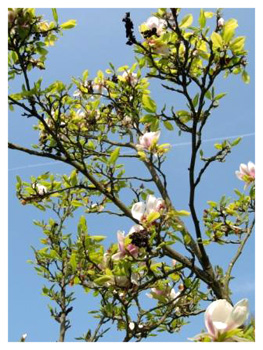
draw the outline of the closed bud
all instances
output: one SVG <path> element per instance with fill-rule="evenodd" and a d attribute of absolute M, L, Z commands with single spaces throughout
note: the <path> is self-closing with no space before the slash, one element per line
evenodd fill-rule
<path fill-rule="evenodd" d="M 219 28 L 223 27 L 223 26 L 225 22 L 223 18 L 221 18 L 223 17 L 219 18 L 217 25 L 218 23 L 218 27 L 221 27 Z"/>

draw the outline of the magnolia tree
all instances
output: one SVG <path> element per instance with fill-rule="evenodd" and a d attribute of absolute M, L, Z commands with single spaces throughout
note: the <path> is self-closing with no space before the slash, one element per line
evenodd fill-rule
<path fill-rule="evenodd" d="M 245 83 L 249 83 L 244 36 L 236 37 L 235 30 L 239 23 L 234 19 L 224 20 L 220 9 L 214 12 L 201 11 L 194 27 L 192 14 L 182 17 L 178 8 L 160 9 L 139 26 L 141 37 L 136 37 L 130 13 L 123 14 L 127 43 L 134 48 L 136 61 L 131 67 L 125 66 L 116 69 L 113 64 L 104 72 L 98 70 L 97 77 L 89 78 L 87 69 L 80 79 L 73 78 L 70 86 L 58 80 L 47 86 L 42 86 L 42 79 L 31 81 L 29 71 L 44 70 L 49 46 L 54 44 L 63 31 L 75 27 L 75 19 L 60 24 L 56 10 L 52 9 L 54 21 L 48 23 L 31 8 L 10 8 L 8 13 L 9 77 L 11 81 L 19 76 L 23 78 L 22 91 L 8 96 L 10 110 L 17 108 L 23 117 L 34 119 L 38 142 L 30 148 L 10 142 L 8 148 L 32 155 L 60 161 L 72 167 L 72 172 L 67 175 L 41 174 L 26 181 L 17 176 L 16 194 L 22 205 L 32 205 L 51 214 L 48 221 L 33 221 L 43 232 L 42 249 L 34 249 L 33 264 L 37 273 L 46 280 L 42 293 L 51 299 L 50 314 L 60 324 L 58 340 L 64 342 L 67 330 L 71 327 L 70 314 L 75 296 L 73 286 L 80 285 L 85 292 L 92 293 L 99 308 L 91 311 L 98 322 L 96 329 L 89 329 L 85 335 L 76 339 L 96 343 L 109 330 L 112 322 L 123 335 L 123 342 L 140 341 L 161 332 L 177 333 L 189 318 L 204 312 L 207 332 L 201 330 L 199 335 L 189 334 L 192 341 L 254 341 L 254 322 L 249 317 L 248 300 L 242 299 L 233 307 L 231 299 L 230 281 L 233 277 L 232 270 L 253 231 L 255 202 L 255 168 L 253 163 L 241 164 L 236 176 L 246 185 L 243 192 L 236 190 L 233 199 L 222 198 L 218 203 L 209 200 L 202 217 L 198 217 L 195 201 L 196 191 L 207 169 L 215 162 L 223 162 L 241 138 L 216 144 L 212 155 L 205 155 L 201 148 L 203 130 L 213 111 L 225 94 L 216 92 L 215 84 L 218 77 L 240 74 Z M 171 199 L 163 166 L 170 149 L 169 143 L 160 144 L 159 139 L 162 127 L 170 131 L 189 134 L 191 138 L 191 155 L 189 161 L 189 187 L 184 191 L 189 194 L 189 211 L 182 210 Z M 88 234 L 89 213 L 113 215 L 119 219 L 119 231 L 111 235 L 112 243 L 109 247 L 103 244 L 104 237 Z M 157 105 L 150 96 L 149 79 L 160 80 L 164 94 L 168 92 L 185 98 L 186 110 L 177 110 Z M 220 245 L 223 250 L 225 244 L 235 244 L 234 254 L 225 270 L 215 265 L 206 250 L 206 245 Z M 127 160 L 144 165 L 145 177 L 124 171 Z M 74 234 L 66 234 L 66 224 L 73 217 L 76 209 L 79 220 Z M 148 310 L 142 302 L 146 295 L 155 300 L 155 306 Z M 131 226 L 126 234 L 122 229 L 122 217 L 130 218 Z M 189 230 L 184 221 L 183 216 L 190 216 L 194 228 Z M 124 193 L 130 192 L 129 201 Z M 25 333 L 20 341 L 27 339 Z"/>

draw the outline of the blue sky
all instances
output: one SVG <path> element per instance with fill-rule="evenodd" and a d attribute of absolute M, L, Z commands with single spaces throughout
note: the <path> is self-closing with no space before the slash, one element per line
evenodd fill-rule
<path fill-rule="evenodd" d="M 41 296 L 41 287 L 44 282 L 25 261 L 33 257 L 31 245 L 40 247 L 39 239 L 42 233 L 32 223 L 33 219 L 42 219 L 43 213 L 30 206 L 21 206 L 15 195 L 15 175 L 20 175 L 25 182 L 32 175 L 36 176 L 47 171 L 58 173 L 69 173 L 69 167 L 59 163 L 38 166 L 51 160 L 37 158 L 14 151 L 9 152 L 9 341 L 17 341 L 22 333 L 28 333 L 28 341 L 55 341 L 58 336 L 58 324 L 50 318 L 47 306 L 49 300 Z M 48 56 L 46 72 L 41 72 L 44 84 L 49 84 L 56 79 L 69 83 L 72 76 L 80 76 L 85 69 L 89 69 L 92 78 L 99 69 L 105 70 L 111 61 L 116 67 L 126 64 L 130 65 L 134 62 L 132 48 L 125 45 L 125 32 L 121 21 L 127 9 L 58 9 L 59 18 L 62 22 L 72 18 L 77 20 L 77 27 L 64 33 Z M 220 107 L 214 111 L 204 133 L 204 139 L 219 138 L 226 136 L 250 134 L 254 133 L 254 78 L 254 9 L 227 9 L 223 11 L 225 19 L 236 18 L 239 24 L 237 35 L 247 35 L 246 47 L 249 52 L 248 58 L 249 64 L 248 68 L 251 78 L 251 84 L 246 86 L 238 75 L 226 79 L 219 79 L 216 86 L 218 92 L 228 92 L 227 96 L 221 100 Z M 196 204 L 201 214 L 208 200 L 217 200 L 224 194 L 232 197 L 234 188 L 243 189 L 243 184 L 233 175 L 241 162 L 254 161 L 254 136 L 246 136 L 224 163 L 215 164 L 208 170 L 198 191 Z M 190 145 L 176 145 L 169 154 L 165 166 L 168 177 L 168 187 L 176 207 L 180 209 L 187 209 L 188 197 L 187 170 L 190 153 Z M 232 283 L 234 303 L 244 297 L 249 299 L 251 312 L 254 312 L 254 237 L 252 237 L 234 270 L 235 279 Z M 71 315 L 73 326 L 69 331 L 66 340 L 74 342 L 74 337 L 82 335 L 87 329 L 95 326 L 95 322 L 88 313 L 94 300 L 78 287 L 77 292 L 78 299 L 74 304 L 74 310 Z M 29 146 L 36 141 L 37 134 L 32 129 L 32 120 L 25 120 L 17 110 L 9 115 L 9 140 L 16 143 Z M 109 236 L 107 242 L 115 242 L 117 229 L 128 231 L 132 223 L 127 219 L 107 218 L 107 230 L 100 216 L 87 217 L 89 230 L 93 234 L 105 234 Z M 162 334 L 153 340 L 158 341 L 183 341 L 199 332 L 203 327 L 203 315 L 191 319 L 191 326 L 185 326 L 179 334 L 170 335 Z M 178 97 L 163 91 L 156 82 L 151 82 L 152 95 L 160 107 L 165 103 L 181 110 L 184 106 Z M 212 257 L 212 264 L 226 266 L 234 252 L 233 248 L 228 246 L 209 246 L 208 251 Z M 189 138 L 184 135 L 180 137 L 176 134 L 163 129 L 160 141 L 175 144 L 187 143 Z M 151 15 L 154 9 L 130 9 L 136 28 Z M 102 341 L 121 341 L 122 335 L 113 329 Z M 203 150 L 209 154 L 213 153 L 213 142 L 204 142 Z M 77 212 L 76 219 L 67 226 L 68 232 L 75 232 L 75 222 L 82 213 Z M 184 9 L 181 14 L 192 13 L 197 20 L 199 9 Z M 47 19 L 51 19 L 51 9 L 38 9 L 39 14 L 44 14 Z M 19 81 L 11 83 L 11 91 L 20 91 Z M 134 173 L 133 163 L 128 163 L 126 169 Z M 144 299 L 148 306 L 153 305 L 153 300 Z M 136 173 L 142 173 L 143 169 L 136 166 Z M 36 73 L 32 78 L 40 75 Z"/>

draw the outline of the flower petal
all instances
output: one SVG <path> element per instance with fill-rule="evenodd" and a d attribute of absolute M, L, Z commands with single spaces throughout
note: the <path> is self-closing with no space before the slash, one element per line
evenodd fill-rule
<path fill-rule="evenodd" d="M 119 252 L 117 253 L 113 255 L 112 255 L 111 259 L 112 257 L 112 260 L 119 260 L 123 258 L 124 256 L 125 255 L 121 252 Z"/>
<path fill-rule="evenodd" d="M 248 163 L 248 167 L 249 175 L 254 178 L 255 178 L 255 164 L 253 162 L 249 161 Z"/>
<path fill-rule="evenodd" d="M 214 336 L 215 334 L 216 336 L 217 330 L 219 331 L 226 328 L 227 326 L 227 322 L 233 309 L 233 307 L 227 300 L 223 299 L 219 299 L 211 303 L 208 307 L 205 313 L 205 324 L 209 332 L 213 332 Z"/>
<path fill-rule="evenodd" d="M 156 203 L 157 198 L 156 197 L 152 195 L 148 195 L 146 199 L 146 210 L 147 214 L 152 213 L 150 212 L 155 211 Z"/>
<path fill-rule="evenodd" d="M 118 231 L 117 233 L 117 237 L 119 245 L 119 250 L 123 253 L 125 254 L 125 245 L 124 247 L 125 239 L 125 235 L 123 231 Z"/>
<path fill-rule="evenodd" d="M 128 236 L 133 233 L 135 232 L 139 232 L 143 230 L 144 230 L 143 226 L 136 224 L 137 225 L 133 225 L 130 230 L 127 236 Z"/>
<path fill-rule="evenodd" d="M 248 318 L 249 312 L 248 305 L 248 301 L 247 299 L 243 299 L 236 303 L 231 313 L 230 318 L 232 324 L 233 322 L 233 325 L 231 329 L 240 327 L 246 320 Z"/>
<path fill-rule="evenodd" d="M 240 166 L 240 172 L 246 175 L 250 175 L 249 174 L 248 168 L 246 164 L 241 163 Z"/>
<path fill-rule="evenodd" d="M 239 171 L 235 171 L 235 173 L 237 177 L 239 180 L 243 180 L 243 178 L 244 174 Z"/>
<path fill-rule="evenodd" d="M 212 321 L 210 313 L 207 313 L 206 311 L 205 316 L 205 325 L 209 334 L 213 337 L 215 337 L 217 334 L 217 332 Z"/>
<path fill-rule="evenodd" d="M 145 203 L 141 202 L 139 202 L 135 203 L 132 207 L 131 212 L 133 217 L 139 221 L 141 221 L 142 218 L 145 212 Z"/>

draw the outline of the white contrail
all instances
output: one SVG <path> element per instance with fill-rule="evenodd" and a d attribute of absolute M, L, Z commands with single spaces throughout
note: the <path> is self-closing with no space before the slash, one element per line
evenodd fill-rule
<path fill-rule="evenodd" d="M 202 140 L 202 143 L 206 142 L 210 142 L 223 140 L 236 138 L 241 137 L 241 138 L 246 137 L 253 136 L 256 134 L 254 133 L 249 133 L 247 134 L 239 135 L 235 135 L 220 137 L 206 139 Z M 191 142 L 183 142 L 181 143 L 171 144 L 171 148 L 172 147 L 180 146 L 191 145 Z"/>
<path fill-rule="evenodd" d="M 253 136 L 256 134 L 254 133 L 246 133 L 248 134 L 236 135 L 235 135 L 220 137 L 211 138 L 202 140 L 202 143 L 209 142 L 218 141 L 227 139 L 231 139 L 241 137 L 241 138 L 246 137 Z M 51 162 L 35 164 L 31 164 L 24 166 L 8 169 L 8 171 L 23 170 L 23 169 L 39 167 L 49 165 L 56 165 L 61 162 L 59 161 L 55 161 Z M 172 148 L 177 147 L 189 145 L 191 145 L 191 142 L 181 142 L 183 143 L 179 143 L 171 144 L 171 146 Z"/>

